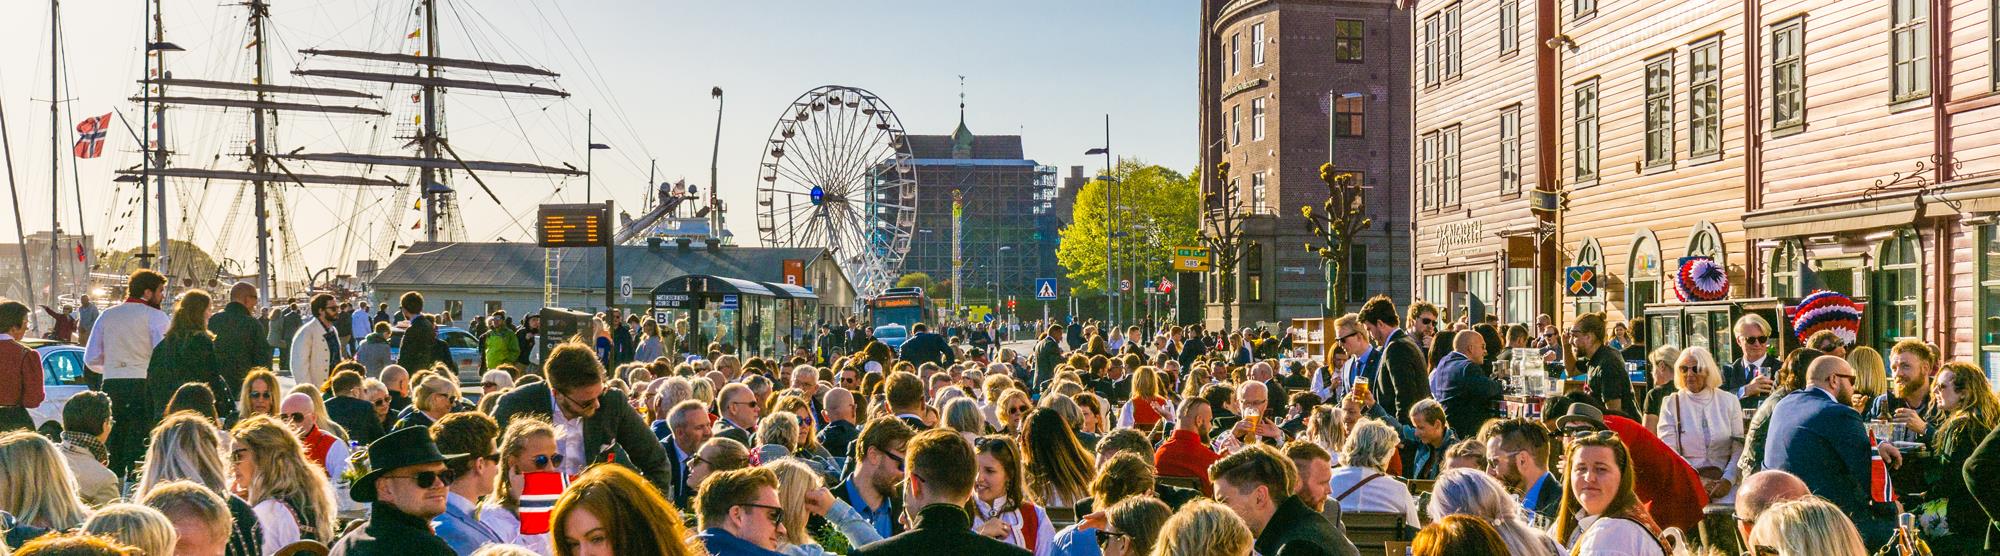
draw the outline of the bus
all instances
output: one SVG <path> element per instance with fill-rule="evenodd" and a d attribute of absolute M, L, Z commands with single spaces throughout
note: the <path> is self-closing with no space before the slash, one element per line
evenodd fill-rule
<path fill-rule="evenodd" d="M 909 328 L 916 323 L 935 320 L 935 308 L 922 288 L 890 288 L 868 302 L 868 319 L 876 337 L 891 347 L 898 347 L 910 334 Z"/>

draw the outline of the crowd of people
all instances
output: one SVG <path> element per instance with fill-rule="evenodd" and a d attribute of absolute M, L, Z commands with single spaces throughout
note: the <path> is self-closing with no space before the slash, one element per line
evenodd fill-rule
<path fill-rule="evenodd" d="M 1977 364 L 1943 360 L 1932 345 L 1903 340 L 1883 354 L 1824 332 L 1785 354 L 1772 349 L 1774 327 L 1751 313 L 1732 329 L 1740 359 L 1722 363 L 1705 347 L 1644 346 L 1643 326 L 1586 313 L 1562 330 L 1552 323 L 1454 322 L 1428 302 L 1398 310 L 1385 296 L 1328 322 L 1329 358 L 1297 358 L 1288 331 L 1045 323 L 1031 349 L 1014 349 L 976 327 L 936 332 L 919 323 L 899 351 L 873 339 L 857 321 L 826 325 L 812 343 L 776 357 L 685 336 L 683 326 L 606 313 L 575 337 L 544 342 L 533 318 L 479 317 L 486 370 L 476 388 L 461 382 L 420 294 L 401 295 L 394 318 L 408 329 L 394 354 L 371 347 L 388 333 L 380 315 L 346 317 L 332 296 L 313 296 L 292 339 L 278 347 L 255 286 L 236 284 L 220 309 L 203 290 L 181 290 L 168 312 L 164 278 L 145 270 L 132 275 L 127 298 L 86 324 L 86 362 L 102 382 L 64 404 L 59 435 L 38 434 L 24 412 L 43 402 L 40 361 L 20 345 L 30 308 L 0 299 L 0 432 L 0 554 L 634 555 L 1029 554 L 1036 556 L 1357 555 L 1400 538 L 1412 554 L 1643 555 L 1734 553 L 1855 556 L 1922 541 L 1940 555 L 2000 550 L 2000 533 L 1987 508 L 2000 509 L 2000 403 Z M 1521 415 L 1500 409 L 1520 356 L 1572 384 Z"/>

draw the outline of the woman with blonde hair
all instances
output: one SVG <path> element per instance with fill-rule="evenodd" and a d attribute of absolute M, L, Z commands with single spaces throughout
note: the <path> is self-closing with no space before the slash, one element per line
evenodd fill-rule
<path fill-rule="evenodd" d="M 191 413 L 171 414 L 152 430 L 139 481 L 134 488 L 132 498 L 143 499 L 163 484 L 178 481 L 186 481 L 202 486 L 225 500 L 233 521 L 226 552 L 230 556 L 244 556 L 261 554 L 262 536 L 253 508 L 229 489 L 230 468 L 224 466 L 222 454 L 224 441 L 222 435 L 209 420 Z"/>
<path fill-rule="evenodd" d="M 103 507 L 83 525 L 83 532 L 104 536 L 139 549 L 146 556 L 164 556 L 173 554 L 179 537 L 173 524 L 163 513 L 151 507 L 132 503 L 115 503 Z"/>
<path fill-rule="evenodd" d="M 1773 554 L 1766 549 L 1773 550 L 1777 556 L 1865 556 L 1870 553 L 1851 520 L 1836 506 L 1822 498 L 1810 495 L 1802 498 L 1779 503 L 1763 511 L 1745 543 L 1752 549 L 1745 553 Z"/>
<path fill-rule="evenodd" d="M 62 532 L 79 527 L 90 515 L 89 507 L 80 499 L 76 481 L 54 443 L 36 433 L 17 430 L 0 436 L 0 470 L 0 510 L 12 515 L 18 525 L 46 532 Z M 16 542 L 39 534 L 16 528 L 21 533 L 9 532 L 8 539 Z"/>
<path fill-rule="evenodd" d="M 1890 387 L 1888 375 L 1884 360 L 1880 352 L 1870 346 L 1856 346 L 1849 351 L 1846 359 L 1855 372 L 1856 377 L 1849 403 L 1859 411 L 1866 411 L 1870 401 L 1879 395 L 1888 392 Z"/>
<path fill-rule="evenodd" d="M 634 349 L 633 359 L 638 362 L 647 363 L 665 355 L 665 347 L 659 324 L 653 318 L 645 318 L 640 326 L 641 334 L 638 344 Z"/>
<path fill-rule="evenodd" d="M 1131 398 L 1122 408 L 1118 420 L 1118 427 L 1131 427 L 1146 431 L 1152 430 L 1164 422 L 1171 422 L 1173 409 L 1171 403 L 1165 396 L 1158 369 L 1151 366 L 1141 366 L 1131 378 Z"/>
<path fill-rule="evenodd" d="M 328 544 L 338 535 L 333 518 L 337 509 L 332 489 L 324 470 L 307 460 L 301 443 L 287 426 L 270 417 L 258 416 L 246 420 L 232 429 L 235 491 L 243 495 L 252 505 L 264 537 L 262 547 L 266 555 L 302 539 Z"/>
<path fill-rule="evenodd" d="M 282 394 L 277 376 L 267 368 L 257 367 L 248 372 L 239 391 L 241 395 L 238 401 L 237 415 L 234 422 L 229 423 L 231 426 L 247 418 L 258 415 L 273 415 L 277 414 L 278 398 Z"/>
<path fill-rule="evenodd" d="M 1333 455 L 1332 465 L 1341 466 L 1340 452 L 1347 436 L 1345 409 L 1329 403 L 1316 406 L 1307 420 L 1305 432 L 1299 437 L 1318 446 Z"/>
<path fill-rule="evenodd" d="M 591 467 L 567 487 L 555 504 L 550 519 L 554 556 L 682 556 L 707 553 L 697 545 L 690 546 L 687 532 L 678 511 L 660 495 L 658 491 L 634 472 L 622 465 L 599 465 Z"/>
<path fill-rule="evenodd" d="M 870 523 L 841 498 L 831 495 L 817 471 L 800 461 L 786 459 L 766 463 L 762 466 L 773 471 L 778 477 L 780 506 L 790 509 L 797 508 L 805 511 L 786 511 L 781 522 L 784 527 L 779 551 L 792 556 L 822 556 L 829 553 L 814 541 L 807 523 L 810 517 L 820 516 L 835 527 L 847 540 L 849 545 L 858 547 L 883 538 Z"/>
<path fill-rule="evenodd" d="M 413 426 L 428 427 L 446 414 L 450 412 L 459 400 L 459 391 L 455 381 L 433 373 L 423 373 L 415 383 L 410 408 L 392 429 L 400 429 Z"/>
<path fill-rule="evenodd" d="M 1251 554 L 1254 539 L 1245 522 L 1228 506 L 1206 499 L 1198 499 L 1185 504 L 1162 526 L 1157 543 L 1153 546 L 1152 556 L 1246 556 Z"/>
<path fill-rule="evenodd" d="M 1505 553 L 1515 556 L 1556 556 L 1562 553 L 1559 544 L 1544 531 L 1535 528 L 1524 520 L 1521 505 L 1499 480 L 1481 471 L 1469 469 L 1451 469 L 1443 472 L 1435 480 L 1426 512 L 1434 520 L 1441 520 L 1450 515 L 1464 515 L 1482 520 L 1492 527 L 1506 547 Z"/>
<path fill-rule="evenodd" d="M 1989 520 L 1987 513 L 1965 483 L 1964 470 L 1973 452 L 1996 426 L 1996 420 L 2000 420 L 2000 401 L 1993 392 L 1984 373 L 1976 364 L 1961 359 L 1943 363 L 1932 381 L 1931 402 L 1944 419 L 1929 441 L 1929 453 L 1902 463 L 1925 470 L 1921 493 L 1904 495 L 1901 502 L 1926 522 L 1941 518 L 1943 527 L 1926 527 L 1927 532 L 1937 534 L 1925 538 L 1941 554 L 1979 552 L 1984 546 L 1984 536 Z M 1897 452 L 1893 446 L 1886 446 L 1884 452 Z"/>
<path fill-rule="evenodd" d="M 1680 348 L 1673 345 L 1665 345 L 1653 350 L 1648 357 L 1648 375 L 1652 381 L 1642 404 L 1644 426 L 1649 430 L 1657 431 L 1660 409 L 1666 398 L 1677 391 L 1674 368 L 1681 355 Z"/>
<path fill-rule="evenodd" d="M 556 444 L 557 432 L 549 422 L 539 416 L 517 416 L 510 421 L 498 444 L 499 469 L 496 474 L 492 493 L 484 498 L 475 514 L 479 522 L 498 534 L 507 543 L 528 547 L 544 556 L 553 555 L 549 533 L 527 535 L 521 533 L 520 498 L 525 482 L 525 474 L 538 471 L 558 472 L 562 459 Z"/>
<path fill-rule="evenodd" d="M 1018 389 L 1011 388 L 1002 392 L 998 401 L 996 413 L 998 414 L 1000 426 L 997 432 L 1009 434 L 1019 435 L 1023 429 L 1029 413 L 1034 407 L 1026 393 Z"/>
<path fill-rule="evenodd" d="M 822 465 L 832 461 L 833 455 L 819 441 L 812 425 L 814 421 L 813 411 L 810 404 L 805 398 L 789 394 L 778 398 L 773 404 L 773 410 L 791 413 L 797 416 L 799 425 L 793 453 L 797 457 Z"/>
<path fill-rule="evenodd" d="M 1673 367 L 1674 381 L 1678 391 L 1664 399 L 1657 431 L 1658 438 L 1697 471 L 1710 500 L 1715 503 L 1732 503 L 1735 485 L 1739 482 L 1737 463 L 1743 450 L 1745 433 L 1743 413 L 1737 396 L 1723 389 L 1720 369 L 1708 350 L 1700 346 L 1690 346 L 1681 352 Z"/>

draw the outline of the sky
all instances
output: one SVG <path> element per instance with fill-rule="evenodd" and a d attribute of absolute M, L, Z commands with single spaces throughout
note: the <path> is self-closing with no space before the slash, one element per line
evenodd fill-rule
<path fill-rule="evenodd" d="M 724 0 L 440 0 L 440 55 L 534 65 L 563 74 L 551 84 L 572 94 L 567 100 L 461 91 L 445 96 L 450 141 L 463 158 L 585 166 L 586 113 L 592 113 L 591 140 L 612 147 L 595 153 L 593 188 L 599 201 L 608 192 L 623 210 L 643 205 L 650 162 L 657 159 L 659 180 L 707 184 L 718 109 L 709 88 L 725 89 L 718 171 L 729 223 L 740 244 L 756 245 L 754 187 L 759 156 L 776 119 L 799 94 L 828 83 L 865 88 L 888 102 L 911 134 L 948 134 L 957 124 L 961 74 L 964 78 L 967 126 L 977 134 L 1022 134 L 1027 156 L 1047 165 L 1099 167 L 1103 159 L 1082 153 L 1104 143 L 1104 117 L 1110 115 L 1113 152 L 1186 172 L 1196 164 L 1196 0 L 1016 0 L 1007 2 Z M 59 214 L 64 231 L 97 234 L 99 250 L 132 248 L 137 241 L 136 189 L 111 182 L 114 170 L 138 165 L 140 145 L 117 115 L 103 157 L 70 163 L 71 125 L 116 109 L 134 130 L 143 127 L 137 102 L 145 21 L 141 0 L 71 0 L 62 4 L 65 50 Z M 359 89 L 384 96 L 361 104 L 392 111 L 386 119 L 282 113 L 272 151 L 409 153 L 392 129 L 410 124 L 409 89 L 290 75 L 295 67 L 392 71 L 391 65 L 356 66 L 298 54 L 305 48 L 414 52 L 415 0 L 270 0 L 269 59 L 273 84 Z M 38 0 L 6 0 L 0 16 L 0 107 L 4 107 L 21 222 L 28 233 L 50 229 L 49 7 Z M 415 210 L 384 189 L 337 186 L 287 187 L 290 234 L 306 267 L 351 269 L 352 260 L 387 258 L 391 246 L 417 239 Z M 251 76 L 245 10 L 232 1 L 162 0 L 167 41 L 185 48 L 165 62 L 176 78 L 246 81 Z M 255 259 L 246 185 L 181 180 L 170 187 L 169 229 L 235 262 Z M 584 180 L 483 175 L 504 204 L 496 204 L 466 178 L 457 182 L 469 239 L 525 241 L 537 203 L 584 201 Z M 241 169 L 251 126 L 241 111 L 179 107 L 167 115 L 174 166 Z M 352 166 L 312 163 L 292 169 L 301 173 L 356 174 Z M 0 242 L 12 242 L 14 214 L 0 212 Z M 401 169 L 378 168 L 368 175 L 407 181 Z"/>

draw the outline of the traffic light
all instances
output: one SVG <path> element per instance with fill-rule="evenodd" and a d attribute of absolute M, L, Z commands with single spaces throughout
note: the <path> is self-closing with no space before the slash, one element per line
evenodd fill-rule
<path fill-rule="evenodd" d="M 1010 297 L 1007 301 L 1006 305 L 1008 309 L 1012 310 L 1016 308 L 1017 304 L 1016 300 Z"/>

